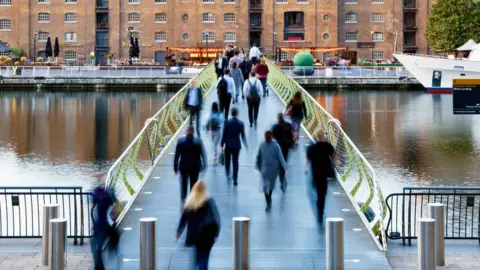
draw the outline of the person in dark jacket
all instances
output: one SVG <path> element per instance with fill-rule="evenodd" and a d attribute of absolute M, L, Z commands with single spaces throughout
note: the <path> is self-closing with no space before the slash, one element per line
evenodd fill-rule
<path fill-rule="evenodd" d="M 191 81 L 190 85 L 187 91 L 184 102 L 184 107 L 189 111 L 190 115 L 190 126 L 193 126 L 193 119 L 195 118 L 197 133 L 198 137 L 200 137 L 200 114 L 202 106 L 203 99 L 203 95 L 202 91 L 198 86 L 197 88 L 196 83 L 195 81 Z"/>
<path fill-rule="evenodd" d="M 224 72 L 228 67 L 228 58 L 222 53 L 218 53 L 217 57 L 215 60 L 215 69 L 217 76 L 217 78 L 220 78 L 224 73 Z"/>
<path fill-rule="evenodd" d="M 187 194 L 187 188 L 188 180 L 190 180 L 190 188 L 198 181 L 199 173 L 207 167 L 207 159 L 204 145 L 201 139 L 194 137 L 194 128 L 190 126 L 187 129 L 187 135 L 177 140 L 174 162 L 174 173 L 177 174 L 180 170 L 181 180 L 181 198 L 183 203 Z"/>
<path fill-rule="evenodd" d="M 285 121 L 283 113 L 279 113 L 277 117 L 278 122 L 274 126 L 273 124 L 272 130 L 273 136 L 279 145 L 281 149 L 284 160 L 288 163 L 288 157 L 290 149 L 295 143 L 294 138 L 294 131 L 292 125 L 288 122 Z M 279 175 L 280 177 L 281 189 L 284 193 L 287 186 L 287 182 L 285 178 L 285 171 L 282 167 Z"/>
<path fill-rule="evenodd" d="M 297 144 L 299 136 L 299 132 L 302 120 L 307 117 L 307 111 L 305 103 L 303 100 L 302 95 L 300 91 L 299 91 L 294 94 L 294 96 L 287 106 L 286 114 L 291 117 L 292 124 L 295 134 L 295 141 Z"/>
<path fill-rule="evenodd" d="M 185 246 L 195 246 L 195 269 L 202 270 L 207 270 L 210 252 L 216 239 L 219 235 L 221 225 L 219 213 L 215 202 L 213 198 L 209 198 L 207 187 L 203 180 L 199 180 L 193 187 L 191 192 L 187 198 L 185 203 L 184 208 L 175 236 L 177 241 L 187 225 L 187 232 Z"/>
<path fill-rule="evenodd" d="M 227 178 L 230 178 L 230 160 L 233 164 L 233 183 L 235 186 L 238 185 L 238 176 L 239 156 L 241 148 L 241 144 L 240 137 L 241 137 L 246 148 L 248 148 L 245 136 L 245 130 L 243 122 L 237 118 L 238 114 L 237 108 L 232 108 L 231 113 L 232 117 L 225 123 L 222 136 L 221 143 L 220 145 L 225 152 L 225 166 Z"/>
<path fill-rule="evenodd" d="M 321 224 L 323 221 L 324 208 L 328 185 L 327 178 L 334 177 L 334 164 L 338 164 L 337 156 L 334 147 L 330 143 L 325 140 L 325 132 L 321 129 L 317 129 L 314 134 L 316 142 L 307 148 L 307 159 L 310 164 L 313 182 L 317 195 L 317 208 L 318 220 Z"/>

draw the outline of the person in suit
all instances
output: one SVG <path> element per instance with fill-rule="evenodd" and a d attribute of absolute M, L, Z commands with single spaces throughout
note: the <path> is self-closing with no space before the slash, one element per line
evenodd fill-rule
<path fill-rule="evenodd" d="M 244 123 L 237 118 L 238 114 L 238 108 L 232 108 L 231 113 L 231 118 L 225 123 L 222 136 L 221 143 L 222 150 L 226 151 L 225 152 L 225 166 L 227 178 L 230 178 L 230 163 L 232 160 L 233 166 L 233 184 L 236 186 L 238 183 L 238 177 L 239 157 L 241 146 L 240 136 L 246 148 L 249 148 L 246 141 Z"/>
<path fill-rule="evenodd" d="M 182 203 L 185 199 L 187 194 L 187 188 L 188 180 L 190 180 L 190 189 L 198 181 L 199 173 L 207 167 L 207 162 L 206 153 L 202 139 L 194 137 L 194 127 L 188 126 L 186 136 L 179 138 L 177 142 L 174 160 L 174 173 L 177 174 L 180 170 L 181 180 L 181 195 Z"/>
<path fill-rule="evenodd" d="M 189 88 L 187 89 L 187 93 L 185 97 L 184 103 L 184 107 L 189 111 L 190 115 L 190 126 L 193 126 L 193 120 L 195 117 L 197 133 L 198 137 L 200 137 L 200 113 L 202 106 L 203 99 L 202 90 L 198 87 L 196 87 L 196 82 L 192 81 Z"/>
<path fill-rule="evenodd" d="M 279 113 L 277 117 L 278 122 L 274 126 L 273 124 L 272 130 L 273 136 L 279 145 L 281 149 L 284 160 L 288 163 L 288 156 L 290 148 L 294 145 L 295 141 L 294 140 L 294 131 L 292 125 L 288 122 L 285 121 L 283 113 Z M 280 174 L 280 178 L 281 188 L 282 192 L 285 192 L 287 186 L 287 182 L 285 176 L 285 171 L 281 167 Z"/>
<path fill-rule="evenodd" d="M 228 67 L 228 59 L 224 53 L 218 53 L 217 57 L 215 61 L 215 68 L 218 79 L 219 78 L 224 74 L 224 72 Z"/>

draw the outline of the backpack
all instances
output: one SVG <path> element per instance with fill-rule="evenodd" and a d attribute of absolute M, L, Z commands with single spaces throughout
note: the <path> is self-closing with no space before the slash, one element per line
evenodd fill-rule
<path fill-rule="evenodd" d="M 217 93 L 219 97 L 225 97 L 227 94 L 228 93 L 227 90 L 228 89 L 227 82 L 224 77 L 223 75 L 222 75 L 220 80 L 217 85 Z"/>
<path fill-rule="evenodd" d="M 209 125 L 209 130 L 216 131 L 218 130 L 220 125 L 219 120 L 219 116 L 218 114 L 215 116 L 211 117 Z"/>
<path fill-rule="evenodd" d="M 290 124 L 285 122 L 282 126 L 282 130 L 283 138 L 284 142 L 289 146 L 291 146 L 294 144 L 293 129 Z"/>
<path fill-rule="evenodd" d="M 258 94 L 256 86 L 256 81 L 252 86 L 250 79 L 247 80 L 250 86 L 250 90 L 248 99 L 252 102 L 257 103 L 255 102 L 259 102 L 260 98 Z"/>

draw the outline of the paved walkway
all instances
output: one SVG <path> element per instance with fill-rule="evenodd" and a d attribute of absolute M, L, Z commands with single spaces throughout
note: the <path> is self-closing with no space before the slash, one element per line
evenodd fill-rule
<path fill-rule="evenodd" d="M 282 194 L 278 185 L 274 193 L 272 211 L 266 214 L 264 197 L 261 191 L 259 174 L 253 167 L 259 143 L 263 140 L 263 132 L 275 122 L 277 113 L 283 111 L 283 105 L 275 93 L 271 93 L 270 97 L 264 98 L 261 104 L 257 130 L 248 127 L 247 106 L 243 99 L 239 103 L 240 119 L 246 122 L 246 134 L 249 145 L 249 150 L 243 149 L 240 155 L 239 184 L 237 188 L 227 181 L 223 166 L 210 166 L 202 178 L 209 184 L 210 192 L 217 202 L 222 221 L 221 234 L 211 254 L 210 269 L 232 269 L 232 216 L 246 216 L 251 218 L 250 237 L 250 264 L 252 269 L 324 269 L 326 252 L 325 247 L 325 226 L 318 224 L 312 211 L 311 186 L 306 179 L 304 146 L 290 156 L 288 176 L 289 186 L 286 194 Z M 173 157 L 175 145 L 171 145 L 160 161 L 150 178 L 141 191 L 131 209 L 121 224 L 121 229 L 129 229 L 123 232 L 119 249 L 120 258 L 114 261 L 110 261 L 107 267 L 113 269 L 138 269 L 139 247 L 139 217 L 157 217 L 157 269 L 187 269 L 192 257 L 191 249 L 183 247 L 184 235 L 177 244 L 174 240 L 174 236 L 181 212 L 179 184 L 178 177 L 173 174 Z M 390 269 L 385 256 L 377 248 L 338 182 L 332 182 L 328 193 L 326 217 L 345 217 L 345 256 L 347 269 Z M 216 98 L 216 94 L 213 90 L 206 99 L 202 117 L 205 122 L 211 104 Z M 207 152 L 211 155 L 211 144 L 207 135 L 203 134 Z M 309 143 L 308 137 L 302 136 L 301 147 Z"/>

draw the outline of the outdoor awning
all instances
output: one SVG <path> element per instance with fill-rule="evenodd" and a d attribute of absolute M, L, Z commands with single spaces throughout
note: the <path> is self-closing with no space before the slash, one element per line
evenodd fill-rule
<path fill-rule="evenodd" d="M 470 39 L 471 40 L 468 40 L 465 44 L 461 46 L 456 49 L 458 51 L 471 51 L 477 44 L 474 40 Z"/>
<path fill-rule="evenodd" d="M 10 47 L 6 46 L 1 40 L 0 43 L 0 52 L 3 53 L 11 53 L 11 51 L 12 51 Z"/>

